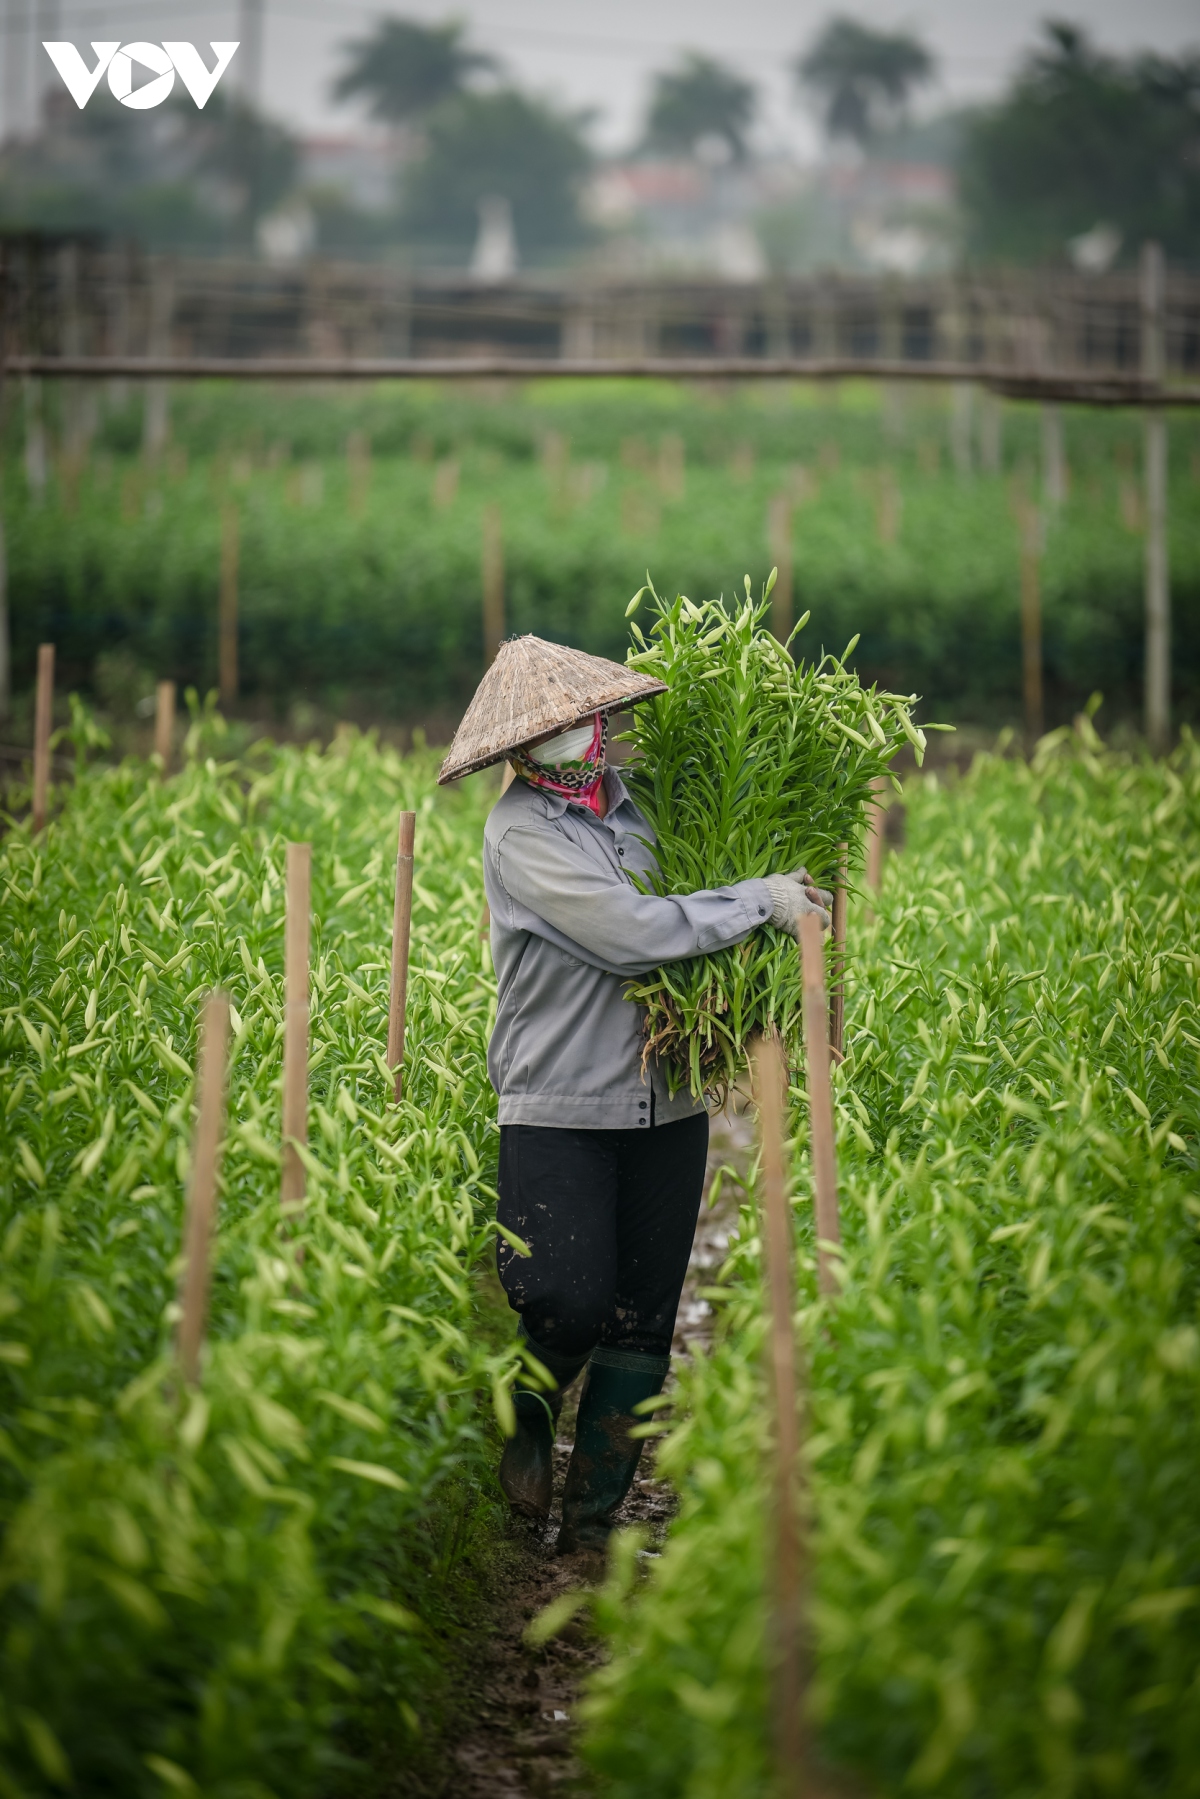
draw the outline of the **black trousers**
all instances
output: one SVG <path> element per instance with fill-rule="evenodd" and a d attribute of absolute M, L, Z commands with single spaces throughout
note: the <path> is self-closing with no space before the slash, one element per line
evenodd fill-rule
<path fill-rule="evenodd" d="M 708 1115 L 702 1115 L 651 1129 L 564 1129 L 522 1125 L 501 1126 L 498 1219 L 533 1252 L 526 1259 L 498 1240 L 498 1268 L 503 1287 L 534 1343 L 568 1355 L 588 1353 L 596 1344 L 652 1355 L 669 1355 L 676 1313 L 691 1250 L 702 1191 L 708 1140 Z"/>

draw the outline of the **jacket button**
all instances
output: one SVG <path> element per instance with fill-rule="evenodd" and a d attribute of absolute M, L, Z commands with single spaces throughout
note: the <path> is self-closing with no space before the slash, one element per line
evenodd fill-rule
<path fill-rule="evenodd" d="M 619 857 L 623 857 L 625 852 L 623 848 L 618 848 L 617 852 Z"/>
<path fill-rule="evenodd" d="M 644 1117 L 638 1120 L 639 1126 L 645 1126 L 649 1122 Z"/>
<path fill-rule="evenodd" d="M 639 1102 L 639 1109 L 645 1111 L 647 1108 L 647 1102 L 643 1101 L 644 1102 Z"/>

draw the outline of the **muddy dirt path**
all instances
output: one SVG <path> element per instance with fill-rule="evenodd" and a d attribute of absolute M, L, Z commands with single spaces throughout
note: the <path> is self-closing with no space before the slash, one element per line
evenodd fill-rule
<path fill-rule="evenodd" d="M 453 1771 L 443 1787 L 443 1799 L 547 1799 L 550 1795 L 587 1794 L 590 1778 L 573 1753 L 578 1693 L 584 1677 L 600 1658 L 600 1650 L 583 1629 L 569 1626 L 542 1649 L 532 1649 L 522 1641 L 526 1625 L 548 1602 L 578 1583 L 578 1573 L 553 1556 L 560 1498 L 573 1438 L 576 1395 L 567 1396 L 555 1449 L 555 1504 L 549 1525 L 542 1531 L 514 1524 L 508 1556 L 487 1615 L 481 1621 L 481 1642 L 466 1679 L 475 1690 L 463 1713 L 473 1720 L 453 1752 Z M 701 1209 L 673 1344 L 674 1357 L 684 1358 L 711 1336 L 712 1311 L 700 1294 L 725 1258 L 731 1228 L 735 1228 L 740 1188 L 727 1182 L 716 1207 L 709 1209 L 706 1198 L 713 1175 L 722 1164 L 744 1167 L 752 1136 L 745 1116 L 721 1114 L 712 1120 L 705 1202 Z M 676 1506 L 671 1487 L 656 1479 L 649 1444 L 633 1488 L 619 1515 L 619 1523 L 648 1525 L 654 1539 L 663 1534 Z"/>

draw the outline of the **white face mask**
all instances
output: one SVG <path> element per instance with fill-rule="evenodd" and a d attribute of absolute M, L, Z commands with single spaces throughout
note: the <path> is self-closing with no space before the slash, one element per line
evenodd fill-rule
<path fill-rule="evenodd" d="M 567 762 L 580 760 L 590 748 L 595 730 L 594 718 L 583 725 L 567 730 L 548 740 L 529 749 L 525 752 L 531 760 L 542 766 L 555 766 Z"/>

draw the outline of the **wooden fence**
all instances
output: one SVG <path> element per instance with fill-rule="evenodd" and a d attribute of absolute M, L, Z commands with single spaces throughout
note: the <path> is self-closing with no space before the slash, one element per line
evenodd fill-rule
<path fill-rule="evenodd" d="M 67 383 L 64 431 L 68 456 L 86 453 L 87 391 L 97 382 L 144 384 L 144 448 L 153 456 L 167 441 L 169 381 L 216 376 L 241 379 L 522 379 L 551 376 L 745 380 L 875 378 L 889 389 L 904 381 L 951 384 L 954 417 L 969 426 L 971 388 L 1043 404 L 1043 498 L 1049 508 L 1061 504 L 1063 483 L 1060 403 L 1145 408 L 1146 630 L 1145 728 L 1152 750 L 1168 745 L 1171 642 L 1165 408 L 1200 405 L 1200 326 L 1200 280 L 1167 272 L 1158 246 L 1145 245 L 1136 277 L 957 279 L 937 284 L 835 280 L 715 286 L 695 283 L 577 287 L 514 283 L 504 287 L 409 281 L 403 288 L 407 322 L 392 354 L 379 354 L 386 305 L 400 304 L 396 272 L 360 266 L 338 272 L 316 263 L 286 276 L 265 266 L 136 260 L 89 243 L 0 238 L 0 424 L 10 376 L 21 377 L 25 392 L 27 469 L 42 454 L 40 382 L 49 376 Z M 237 690 L 237 518 L 225 518 L 221 579 L 221 689 L 227 705 Z M 1040 729 L 1040 624 L 1034 628 L 1036 564 L 1030 548 L 1023 571 L 1027 728 Z M 494 508 L 487 513 L 483 584 L 488 642 L 493 648 L 503 630 L 502 530 Z M 0 719 L 9 713 L 9 657 L 3 505 L 0 493 Z M 304 320 L 327 317 L 357 324 L 307 333 L 307 353 L 295 353 Z M 425 340 L 439 352 L 420 354 L 414 323 L 422 309 L 431 326 Z M 452 317 L 464 326 L 449 355 L 438 333 Z M 702 343 L 699 352 L 680 322 L 691 318 Z M 542 322 L 522 336 L 513 321 Z"/>
<path fill-rule="evenodd" d="M 1141 292 L 1135 271 L 1096 276 L 1026 273 L 909 278 L 831 275 L 737 283 L 697 279 L 536 278 L 487 285 L 458 274 L 412 274 L 379 265 L 316 260 L 285 269 L 260 262 L 152 256 L 94 239 L 19 234 L 0 237 L 3 349 L 9 356 L 175 357 L 185 359 L 303 358 L 323 362 L 504 357 L 589 364 L 617 359 L 841 362 L 903 365 L 940 363 L 1028 372 L 1136 374 L 1141 366 Z M 1200 278 L 1169 270 L 1163 286 L 1164 370 L 1168 376 L 1200 375 Z"/>

